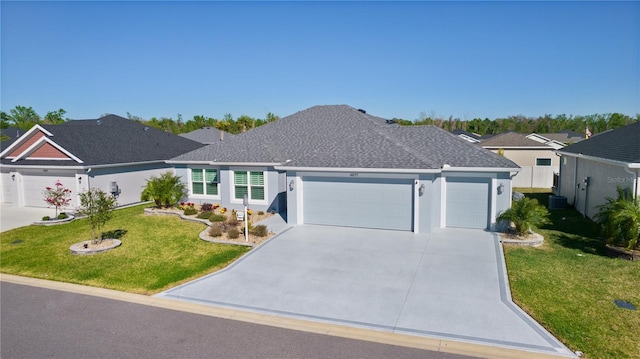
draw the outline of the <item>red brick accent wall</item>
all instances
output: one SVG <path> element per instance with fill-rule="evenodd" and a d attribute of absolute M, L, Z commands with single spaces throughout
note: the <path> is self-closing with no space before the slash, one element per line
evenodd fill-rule
<path fill-rule="evenodd" d="M 7 157 L 15 157 L 17 156 L 25 150 L 42 137 L 44 136 L 44 133 L 43 133 L 39 131 L 33 134 L 26 142 L 21 145 L 9 154 Z"/>
<path fill-rule="evenodd" d="M 52 158 L 61 159 L 68 158 L 68 156 L 58 149 L 49 143 L 45 143 L 39 148 L 30 155 L 29 158 Z"/>

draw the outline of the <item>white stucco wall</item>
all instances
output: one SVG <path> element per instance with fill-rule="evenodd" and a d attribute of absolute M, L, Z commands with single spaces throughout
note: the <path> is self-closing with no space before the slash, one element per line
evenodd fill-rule
<path fill-rule="evenodd" d="M 615 198 L 617 196 L 616 187 L 619 186 L 637 191 L 637 186 L 635 186 L 636 176 L 640 174 L 640 170 L 636 169 L 630 171 L 635 172 L 635 176 L 625 170 L 624 164 L 615 164 L 603 162 L 585 158 L 581 158 L 570 156 L 562 156 L 560 167 L 560 195 L 567 197 L 568 204 L 573 206 L 582 214 L 592 218 L 599 212 L 596 207 L 605 203 L 607 197 L 611 197 Z M 585 177 L 589 177 L 588 183 L 585 187 Z"/>

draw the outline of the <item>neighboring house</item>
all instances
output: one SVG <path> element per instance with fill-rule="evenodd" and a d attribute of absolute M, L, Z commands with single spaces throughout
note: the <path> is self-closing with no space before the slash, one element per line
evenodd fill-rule
<path fill-rule="evenodd" d="M 168 159 L 203 146 L 203 144 L 152 128 L 115 115 L 109 115 L 96 120 L 75 120 L 56 125 L 36 125 L 18 138 L 0 142 L 0 171 L 1 201 L 19 206 L 47 207 L 46 203 L 43 199 L 43 192 L 47 186 L 52 187 L 58 180 L 67 188 L 72 190 L 71 208 L 79 206 L 79 193 L 93 187 L 117 195 L 118 204 L 122 205 L 139 202 L 141 192 L 148 178 L 173 169 L 164 162 Z"/>
<path fill-rule="evenodd" d="M 511 175 L 520 170 L 516 164 L 505 158 L 483 149 L 434 126 L 401 126 L 346 105 L 313 107 L 235 136 L 233 141 L 221 141 L 168 160 L 188 185 L 190 201 L 198 203 L 219 203 L 226 208 L 242 210 L 244 194 L 251 209 L 281 212 L 290 224 L 314 224 L 404 230 L 425 233 L 440 227 L 496 228 L 496 216 L 511 206 Z"/>
<path fill-rule="evenodd" d="M 205 144 L 211 144 L 218 141 L 222 141 L 231 137 L 236 136 L 234 135 L 217 129 L 212 127 L 205 127 L 200 129 L 186 133 L 180 134 L 179 136 L 195 141 Z"/>
<path fill-rule="evenodd" d="M 479 145 L 495 153 L 501 152 L 504 157 L 509 159 L 519 165 L 522 169 L 513 179 L 513 187 L 520 187 L 549 188 L 554 187 L 554 174 L 559 173 L 559 158 L 554 152 L 557 148 L 556 144 L 546 143 L 530 138 L 531 135 L 527 136 L 513 132 L 505 132 L 482 141 Z"/>
<path fill-rule="evenodd" d="M 629 190 L 636 198 L 640 193 L 640 187 L 638 178 L 640 174 L 640 121 L 632 124 L 599 134 L 583 141 L 566 147 L 556 152 L 561 156 L 560 169 L 559 195 L 566 197 L 569 204 L 574 206 L 580 213 L 591 218 L 599 212 L 596 206 L 606 203 L 606 197 L 617 198 L 616 186 L 620 186 Z"/>
<path fill-rule="evenodd" d="M 556 141 L 561 143 L 565 146 L 576 143 L 580 142 L 586 138 L 586 135 L 574 131 L 569 130 L 565 130 L 555 133 L 546 133 L 536 134 L 544 138 L 548 141 Z"/>
<path fill-rule="evenodd" d="M 481 142 L 481 136 L 477 134 L 473 133 L 463 130 L 452 130 L 451 133 L 469 142 L 473 143 L 477 143 Z"/>

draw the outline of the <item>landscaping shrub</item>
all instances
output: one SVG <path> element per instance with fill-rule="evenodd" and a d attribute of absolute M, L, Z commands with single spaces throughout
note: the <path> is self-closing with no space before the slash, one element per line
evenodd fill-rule
<path fill-rule="evenodd" d="M 50 216 L 44 216 L 43 218 L 42 216 L 42 221 L 47 221 L 51 219 Z"/>
<path fill-rule="evenodd" d="M 253 229 L 248 233 L 261 237 L 263 237 L 267 236 L 268 232 L 267 231 L 267 227 L 264 225 L 256 225 L 258 226 L 254 226 Z"/>
<path fill-rule="evenodd" d="M 200 219 L 209 219 L 213 214 L 213 212 L 211 211 L 206 211 L 199 213 L 196 217 Z"/>
<path fill-rule="evenodd" d="M 201 205 L 201 211 L 205 212 L 209 212 L 213 210 L 213 204 L 209 203 L 205 203 Z"/>
<path fill-rule="evenodd" d="M 237 229 L 233 228 L 234 229 L 230 229 L 227 233 L 228 237 L 232 239 L 238 238 L 240 233 Z"/>
<path fill-rule="evenodd" d="M 57 219 L 61 219 L 60 220 L 68 218 L 68 215 L 65 213 L 60 213 L 57 217 Z"/>
<path fill-rule="evenodd" d="M 531 229 L 531 227 L 536 227 L 545 224 L 550 224 L 549 213 L 545 206 L 541 205 L 536 199 L 526 197 L 518 201 L 514 201 L 511 208 L 501 213 L 496 219 L 500 221 L 508 221 L 514 223 L 516 232 L 520 235 L 523 235 Z"/>
<path fill-rule="evenodd" d="M 185 209 L 183 213 L 185 214 L 183 215 L 193 215 L 198 213 L 198 211 L 193 207 L 189 207 Z"/>
<path fill-rule="evenodd" d="M 213 225 L 209 230 L 209 235 L 213 237 L 220 237 L 223 233 L 222 227 L 216 224 L 217 225 Z"/>
<path fill-rule="evenodd" d="M 239 225 L 241 223 L 235 218 L 237 217 L 231 217 L 227 222 L 229 225 L 235 227 Z"/>
<path fill-rule="evenodd" d="M 264 211 L 260 211 L 259 210 L 258 215 L 263 215 L 266 213 Z"/>
<path fill-rule="evenodd" d="M 223 215 L 219 214 L 213 214 L 209 217 L 209 221 L 214 222 L 224 222 L 226 219 L 227 218 Z"/>
<path fill-rule="evenodd" d="M 170 207 L 179 201 L 183 197 L 187 195 L 187 191 L 186 184 L 182 182 L 179 176 L 175 176 L 169 171 L 157 177 L 153 176 L 147 181 L 147 184 L 141 195 L 141 200 L 144 201 L 153 200 L 157 208 Z"/>
<path fill-rule="evenodd" d="M 617 186 L 617 198 L 607 197 L 605 204 L 597 206 L 600 212 L 595 217 L 597 223 L 601 225 L 603 234 L 608 238 L 608 243 L 617 246 L 623 246 L 630 250 L 638 246 L 640 235 L 640 199 L 634 199 L 631 194 L 631 190 Z"/>
<path fill-rule="evenodd" d="M 237 225 L 237 221 L 235 225 L 234 223 L 230 221 L 225 221 L 227 222 L 220 222 L 219 224 L 224 232 L 228 232 L 229 230 L 236 229 Z"/>

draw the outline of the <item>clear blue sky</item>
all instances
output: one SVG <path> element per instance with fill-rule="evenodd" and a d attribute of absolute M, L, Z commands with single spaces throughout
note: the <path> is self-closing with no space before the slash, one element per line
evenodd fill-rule
<path fill-rule="evenodd" d="M 1 2 L 1 110 L 8 111 L 17 105 L 32 106 L 41 116 L 63 107 L 72 119 L 95 118 L 106 112 L 126 116 L 127 112 L 143 118 L 184 116 L 185 121 L 198 114 L 221 119 L 225 113 L 263 118 L 268 111 L 282 117 L 318 104 L 347 104 L 381 117 L 415 120 L 421 112 L 447 118 L 451 115 L 463 119 L 565 114 L 582 115 L 617 112 L 633 116 L 640 111 L 640 2 L 226 2 Z"/>

